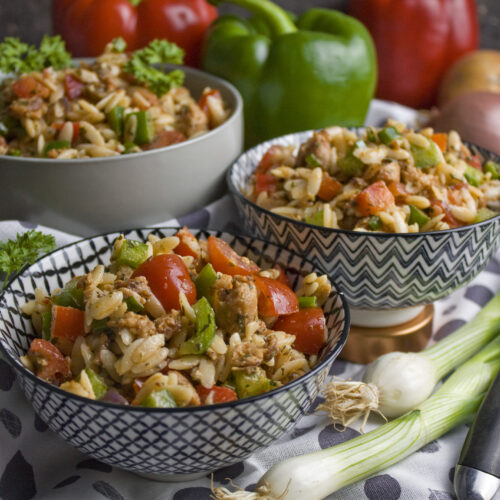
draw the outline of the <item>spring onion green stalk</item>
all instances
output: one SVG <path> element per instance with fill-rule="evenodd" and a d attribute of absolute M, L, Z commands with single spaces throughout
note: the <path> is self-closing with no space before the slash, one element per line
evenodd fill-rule
<path fill-rule="evenodd" d="M 363 379 L 364 383 L 356 381 L 332 381 L 325 390 L 326 402 L 317 409 L 329 412 L 332 419 L 345 425 L 349 425 L 363 416 L 365 422 L 370 411 L 379 411 L 386 417 L 393 418 L 402 415 L 415 408 L 429 397 L 438 381 L 469 358 L 487 343 L 500 334 L 500 294 L 496 294 L 477 315 L 474 319 L 434 345 L 418 353 L 410 353 L 394 352 L 383 355 L 369 365 Z"/>
<path fill-rule="evenodd" d="M 286 500 L 319 500 L 347 485 L 366 478 L 398 462 L 431 441 L 441 436 L 456 426 L 471 419 L 477 410 L 488 386 L 494 379 L 500 369 L 500 336 L 492 341 L 448 378 L 433 396 L 408 413 L 365 434 L 331 448 L 286 460 L 273 466 L 261 479 L 258 486 L 265 486 L 270 493 L 267 498 L 282 498 Z M 431 355 L 436 356 L 439 349 L 434 349 Z M 448 343 L 449 348 L 454 352 L 454 347 Z M 437 372 L 443 373 L 444 368 Z M 260 497 L 255 494 L 255 499 Z"/>

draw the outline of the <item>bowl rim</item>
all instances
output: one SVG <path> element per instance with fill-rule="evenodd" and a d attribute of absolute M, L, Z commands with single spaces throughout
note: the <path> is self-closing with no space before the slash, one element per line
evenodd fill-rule
<path fill-rule="evenodd" d="M 239 233 L 228 232 L 210 228 L 187 228 L 196 231 L 201 231 L 213 233 L 221 233 L 233 236 L 237 238 L 245 238 L 261 242 L 274 247 L 281 248 L 305 261 L 315 269 L 327 274 L 340 299 L 344 313 L 344 326 L 335 346 L 325 359 L 299 378 L 265 393 L 234 401 L 214 404 L 187 407 L 165 408 L 151 408 L 128 405 L 123 405 L 97 400 L 93 400 L 69 392 L 38 377 L 21 364 L 15 361 L 4 345 L 4 341 L 0 338 L 0 352 L 11 367 L 22 376 L 28 376 L 35 384 L 40 383 L 49 390 L 53 390 L 61 396 L 106 409 L 121 411 L 129 411 L 147 413 L 162 413 L 169 414 L 174 413 L 209 411 L 235 407 L 239 405 L 256 402 L 285 391 L 294 387 L 314 376 L 324 368 L 328 361 L 333 357 L 333 363 L 345 345 L 350 327 L 350 313 L 349 306 L 343 292 L 339 290 L 335 280 L 319 266 L 308 259 L 291 250 L 287 249 L 267 240 Z M 135 231 L 158 230 L 179 230 L 183 226 L 161 226 L 157 227 L 139 227 L 116 231 L 106 232 L 80 239 L 57 248 L 39 258 L 32 264 L 10 278 L 5 287 L 0 293 L 0 301 L 6 296 L 12 284 L 42 260 L 52 256 L 56 253 L 69 247 L 76 246 L 96 238 L 100 238 L 111 235 Z"/>
<path fill-rule="evenodd" d="M 247 157 L 258 148 L 265 147 L 269 147 L 276 144 L 280 144 L 282 140 L 290 139 L 303 134 L 312 134 L 323 129 L 311 129 L 283 135 L 269 140 L 256 145 L 242 153 L 231 165 L 228 169 L 226 175 L 226 180 L 229 190 L 233 197 L 239 198 L 242 202 L 250 205 L 254 210 L 272 218 L 275 218 L 286 223 L 296 224 L 301 227 L 318 230 L 326 233 L 341 234 L 374 238 L 421 238 L 427 235 L 438 236 L 455 232 L 468 231 L 474 228 L 490 224 L 496 220 L 500 220 L 500 214 L 486 220 L 458 227 L 441 230 L 412 233 L 393 233 L 379 232 L 357 231 L 320 226 L 301 221 L 298 221 L 275 213 L 258 205 L 245 196 L 238 188 L 233 181 L 233 175 L 240 162 Z M 500 161 L 500 156 L 488 150 L 467 141 L 462 141 L 467 145 L 488 153 L 492 157 Z M 355 132 L 363 131 L 367 127 L 344 127 Z"/>
<path fill-rule="evenodd" d="M 182 142 L 147 151 L 143 151 L 127 155 L 120 154 L 115 156 L 88 158 L 62 159 L 39 158 L 33 157 L 20 157 L 5 155 L 0 155 L 0 163 L 8 161 L 17 164 L 39 164 L 44 166 L 48 164 L 56 166 L 61 165 L 66 169 L 71 165 L 79 165 L 90 163 L 123 161 L 127 159 L 133 159 L 147 157 L 165 152 L 167 150 L 172 151 L 188 147 L 192 144 L 199 143 L 208 140 L 220 132 L 229 128 L 233 127 L 234 123 L 241 118 L 243 111 L 243 99 L 237 88 L 232 84 L 226 80 L 199 69 L 187 66 L 175 65 L 166 65 L 167 67 L 172 66 L 185 72 L 188 80 L 190 73 L 195 76 L 207 78 L 213 82 L 206 85 L 217 85 L 219 89 L 227 90 L 231 94 L 235 101 L 235 106 L 230 116 L 225 122 L 204 134 L 187 140 Z"/>

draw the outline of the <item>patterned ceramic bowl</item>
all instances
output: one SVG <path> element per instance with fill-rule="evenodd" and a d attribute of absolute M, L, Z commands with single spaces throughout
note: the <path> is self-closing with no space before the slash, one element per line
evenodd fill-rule
<path fill-rule="evenodd" d="M 418 314 L 423 306 L 446 296 L 470 281 L 481 271 L 500 244 L 500 215 L 483 222 L 449 230 L 410 234 L 368 233 L 319 227 L 280 216 L 258 206 L 246 198 L 242 193 L 260 160 L 269 147 L 274 144 L 299 146 L 312 135 L 312 130 L 280 137 L 259 145 L 243 154 L 228 171 L 228 185 L 249 234 L 264 238 L 302 255 L 323 269 L 335 279 L 339 287 L 345 294 L 352 311 L 352 322 L 360 326 L 387 326 L 405 322 Z M 479 156 L 499 162 L 500 157 L 481 148 L 469 145 Z"/>
<path fill-rule="evenodd" d="M 19 356 L 27 351 L 34 334 L 30 318 L 20 312 L 21 305 L 34 297 L 33 292 L 37 285 L 49 291 L 64 285 L 72 275 L 89 272 L 95 265 L 109 262 L 113 242 L 119 233 L 112 233 L 79 241 L 57 250 L 35 263 L 12 281 L 0 297 L 0 347 L 6 359 L 15 370 L 22 389 L 38 414 L 54 432 L 84 453 L 111 465 L 163 480 L 184 480 L 197 477 L 219 468 L 239 462 L 256 450 L 268 445 L 292 427 L 310 408 L 332 364 L 345 342 L 349 326 L 349 312 L 343 295 L 334 290 L 324 306 L 329 333 L 328 342 L 321 351 L 318 364 L 307 374 L 288 384 L 265 394 L 233 402 L 192 408 L 157 409 L 119 406 L 104 402 L 89 400 L 64 391 L 36 377 L 20 363 Z M 292 286 L 297 287 L 302 275 L 314 271 L 315 267 L 303 258 L 264 241 L 222 233 L 212 233 L 227 241 L 238 253 L 252 257 L 258 263 L 272 265 L 279 262 L 286 270 Z M 162 237 L 175 234 L 178 228 L 136 230 L 125 232 L 125 236 L 138 240 L 146 240 L 150 231 Z M 193 230 L 194 235 L 208 237 L 208 232 Z"/>

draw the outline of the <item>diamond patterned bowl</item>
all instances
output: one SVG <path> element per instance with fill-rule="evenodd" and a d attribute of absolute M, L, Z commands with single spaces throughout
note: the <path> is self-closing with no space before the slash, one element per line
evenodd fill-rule
<path fill-rule="evenodd" d="M 242 193 L 261 158 L 270 146 L 276 144 L 299 146 L 312 135 L 312 131 L 283 136 L 261 144 L 243 154 L 228 171 L 227 181 L 241 217 L 245 222 L 248 233 L 269 240 L 304 256 L 330 274 L 345 294 L 349 304 L 353 308 L 371 311 L 406 308 L 430 303 L 446 296 L 470 281 L 481 271 L 500 244 L 500 216 L 478 223 L 454 229 L 413 234 L 369 233 L 319 227 L 280 216 L 258 206 L 246 198 Z M 484 158 L 499 162 L 500 157 L 479 147 L 467 145 L 477 154 Z"/>
<path fill-rule="evenodd" d="M 20 312 L 21 305 L 32 298 L 35 287 L 43 287 L 49 292 L 64 285 L 72 275 L 88 273 L 95 265 L 109 262 L 113 242 L 119 233 L 110 233 L 77 242 L 61 248 L 42 258 L 11 281 L 0 297 L 0 348 L 8 362 L 15 370 L 22 389 L 36 411 L 54 432 L 84 453 L 111 465 L 160 479 L 171 480 L 189 479 L 240 461 L 256 450 L 268 445 L 290 429 L 310 408 L 332 364 L 345 342 L 349 326 L 349 313 L 343 294 L 334 290 L 324 307 L 329 332 L 328 341 L 321 352 L 317 366 L 305 375 L 290 383 L 268 393 L 234 402 L 191 408 L 157 409 L 119 406 L 104 402 L 92 401 L 66 392 L 38 378 L 23 367 L 18 358 L 27 351 L 34 334 L 29 317 Z M 221 237 L 241 254 L 249 256 L 262 266 L 269 267 L 278 262 L 283 266 L 293 287 L 298 287 L 302 276 L 317 269 L 302 257 L 264 241 L 224 233 L 193 230 L 194 236 L 207 238 L 210 233 Z M 150 232 L 161 237 L 175 234 L 179 228 L 128 230 L 124 236 L 138 240 L 145 240 Z"/>

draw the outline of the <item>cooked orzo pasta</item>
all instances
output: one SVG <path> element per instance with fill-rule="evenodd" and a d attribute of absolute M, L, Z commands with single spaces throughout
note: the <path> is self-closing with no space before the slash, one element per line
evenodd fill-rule
<path fill-rule="evenodd" d="M 104 54 L 91 63 L 81 62 L 75 67 L 54 68 L 50 66 L 5 79 L 0 86 L 0 155 L 62 159 L 88 158 L 114 156 L 165 147 L 204 134 L 223 123 L 230 114 L 218 90 L 206 88 L 196 101 L 187 88 L 181 86 L 185 74 L 179 69 L 167 74 L 154 68 L 150 60 L 157 62 L 163 53 L 177 50 L 178 56 L 182 60 L 182 50 L 165 41 L 156 40 L 146 48 L 131 54 L 124 52 L 125 47 L 115 42 L 109 44 Z"/>
<path fill-rule="evenodd" d="M 456 132 L 436 133 L 429 128 L 416 132 L 390 119 L 385 128 L 379 129 L 369 127 L 360 135 L 346 128 L 332 127 L 316 132 L 296 151 L 293 146 L 273 145 L 262 158 L 245 194 L 258 205 L 280 215 L 319 226 L 357 231 L 407 233 L 449 229 L 485 220 L 500 213 L 500 165 L 492 161 L 487 161 L 472 153 Z"/>
<path fill-rule="evenodd" d="M 303 277 L 299 290 L 295 292 L 288 286 L 286 274 L 279 266 L 264 270 L 247 258 L 239 256 L 226 242 L 214 236 L 205 241 L 196 238 L 184 227 L 174 236 L 161 238 L 151 235 L 146 243 L 119 238 L 115 241 L 110 266 L 99 265 L 86 275 L 73 277 L 63 289 L 54 291 L 50 296 L 40 289 L 35 290 L 35 299 L 24 307 L 40 337 L 33 341 L 27 354 L 21 358 L 24 365 L 38 376 L 72 393 L 92 399 L 150 407 L 181 407 L 226 402 L 263 393 L 294 380 L 309 371 L 317 361 L 319 352 L 326 340 L 326 322 L 321 306 L 330 294 L 331 285 L 327 277 L 312 273 Z"/>

